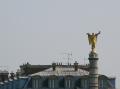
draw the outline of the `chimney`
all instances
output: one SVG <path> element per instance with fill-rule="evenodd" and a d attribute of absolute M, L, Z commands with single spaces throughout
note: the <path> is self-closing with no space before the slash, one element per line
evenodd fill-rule
<path fill-rule="evenodd" d="M 78 71 L 78 65 L 77 61 L 75 61 L 74 66 L 75 71 Z"/>
<path fill-rule="evenodd" d="M 0 82 L 4 82 L 4 81 L 8 80 L 8 73 L 9 75 L 8 71 L 4 70 L 5 71 L 0 71 Z"/>
<path fill-rule="evenodd" d="M 56 63 L 52 63 L 53 72 L 54 71 L 56 70 Z"/>

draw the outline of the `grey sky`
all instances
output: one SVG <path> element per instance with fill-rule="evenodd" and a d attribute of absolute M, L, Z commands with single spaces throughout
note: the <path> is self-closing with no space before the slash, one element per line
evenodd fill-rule
<path fill-rule="evenodd" d="M 86 33 L 88 32 L 92 33 L 93 32 L 97 32 L 101 29 L 102 34 L 100 35 L 98 40 L 97 51 L 99 54 L 99 72 L 109 76 L 117 76 L 117 87 L 120 87 L 120 70 L 119 72 L 120 64 L 120 39 L 119 41 L 120 35 L 120 1 L 118 0 L 62 0 L 0 0 L 0 63 L 1 67 L 6 66 L 11 72 L 12 68 L 14 70 L 18 68 L 18 66 L 28 61 L 32 64 L 45 64 L 45 63 L 49 64 L 54 61 L 59 61 L 66 62 L 66 60 L 62 59 L 63 53 L 72 51 L 74 60 L 76 60 L 83 63 L 84 58 L 88 58 L 88 55 L 90 48 L 88 44 L 87 37 Z"/>

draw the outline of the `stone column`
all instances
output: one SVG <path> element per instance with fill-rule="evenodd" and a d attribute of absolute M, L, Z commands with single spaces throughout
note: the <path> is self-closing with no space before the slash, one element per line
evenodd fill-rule
<path fill-rule="evenodd" d="M 93 52 L 90 52 L 89 56 L 88 60 L 89 58 L 89 65 L 90 63 L 89 72 L 89 89 L 98 89 L 98 66 L 97 61 L 98 63 L 98 57 L 97 53 Z"/>

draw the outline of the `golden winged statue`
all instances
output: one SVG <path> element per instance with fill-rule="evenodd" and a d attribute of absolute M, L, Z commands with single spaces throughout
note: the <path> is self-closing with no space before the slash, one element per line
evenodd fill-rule
<path fill-rule="evenodd" d="M 100 31 L 97 33 L 91 33 L 93 34 L 87 33 L 88 37 L 89 45 L 91 45 L 92 52 L 94 52 L 96 47 L 97 37 L 101 32 Z"/>

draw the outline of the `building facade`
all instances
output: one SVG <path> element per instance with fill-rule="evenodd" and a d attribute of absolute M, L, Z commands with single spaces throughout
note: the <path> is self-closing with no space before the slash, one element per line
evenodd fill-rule
<path fill-rule="evenodd" d="M 16 77 L 12 78 L 8 78 L 8 80 L 2 81 L 0 83 L 0 89 L 90 89 L 89 86 L 90 86 L 89 76 L 89 69 L 86 68 L 90 65 L 87 65 L 87 67 L 81 66 L 81 69 L 77 62 L 76 62 L 72 65 L 63 65 L 61 64 L 57 65 L 57 63 L 53 63 L 50 67 L 46 68 L 39 72 L 28 75 L 23 77 L 23 76 Z M 98 85 L 99 89 L 115 89 L 115 78 L 108 77 L 104 75 L 98 74 Z"/>

